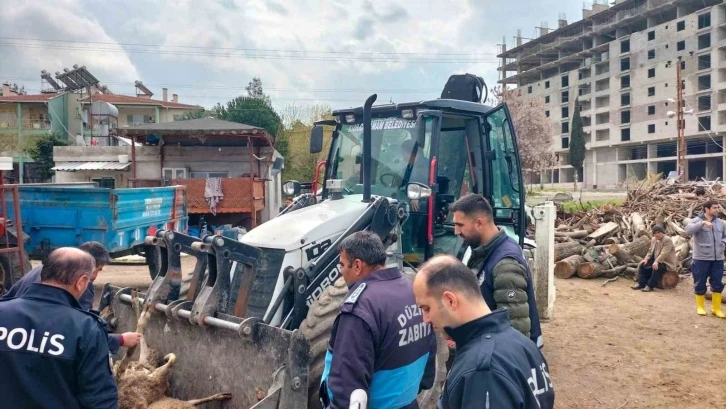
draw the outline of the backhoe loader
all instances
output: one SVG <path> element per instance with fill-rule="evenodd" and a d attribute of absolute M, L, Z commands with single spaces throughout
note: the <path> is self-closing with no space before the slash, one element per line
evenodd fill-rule
<path fill-rule="evenodd" d="M 439 99 L 408 103 L 373 105 L 377 96 L 371 95 L 362 107 L 333 111 L 335 120 L 316 123 L 310 135 L 310 153 L 322 152 L 324 127 L 334 128 L 324 168 L 322 191 L 300 194 L 300 182 L 287 181 L 283 189 L 296 200 L 278 216 L 248 232 L 238 241 L 214 234 L 200 238 L 163 230 L 145 240 L 161 252 L 159 272 L 148 290 L 139 299 L 152 305 L 155 312 L 144 330 L 147 341 L 161 356 L 173 352 L 179 358 L 171 379 L 171 396 L 184 399 L 231 391 L 232 399 L 224 403 L 211 403 L 206 407 L 303 409 L 321 407 L 317 395 L 330 329 L 347 291 L 339 270 L 338 244 L 349 235 L 364 229 L 376 233 L 388 247 L 388 266 L 396 265 L 412 277 L 419 265 L 435 254 L 448 253 L 465 260 L 471 252 L 454 233 L 449 204 L 468 192 L 482 193 L 492 204 L 495 222 L 524 246 L 526 222 L 523 186 L 516 138 L 506 105 L 484 106 L 487 90 L 482 78 L 468 74 L 451 76 Z M 108 307 L 110 322 L 118 333 L 136 328 L 130 289 L 106 285 L 100 307 Z M 435 387 L 418 397 L 421 408 L 434 408 L 444 379 L 448 350 L 440 336 Z M 193 272 L 181 272 L 181 252 L 197 257 Z M 180 288 L 184 275 L 191 277 L 186 288 Z"/>

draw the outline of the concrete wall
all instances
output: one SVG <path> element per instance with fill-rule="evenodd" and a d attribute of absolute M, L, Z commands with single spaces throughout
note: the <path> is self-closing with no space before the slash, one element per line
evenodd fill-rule
<path fill-rule="evenodd" d="M 185 168 L 192 172 L 217 172 L 224 171 L 228 172 L 228 177 L 241 177 L 250 174 L 250 159 L 246 147 L 188 147 L 166 146 L 164 150 L 163 168 Z M 54 158 L 56 165 L 77 162 L 97 161 L 118 162 L 120 155 L 128 155 L 131 162 L 131 146 L 68 146 L 54 148 Z M 153 146 L 140 146 L 136 149 L 136 178 L 141 179 L 153 179 L 162 180 L 161 148 Z M 125 171 L 56 172 L 56 181 L 61 182 L 86 182 L 93 178 L 104 177 L 114 177 L 119 185 L 125 186 L 127 180 L 131 178 L 131 166 Z M 252 166 L 255 176 L 269 176 L 268 160 L 274 152 L 269 148 L 257 149 L 254 153 L 261 158 L 266 158 L 261 162 L 252 157 Z"/>
<path fill-rule="evenodd" d="M 521 95 L 547 99 L 546 107 L 557 131 L 553 136 L 553 151 L 566 152 L 562 141 L 571 134 L 561 132 L 563 123 L 571 124 L 577 96 L 584 108 L 581 113 L 585 126 L 587 147 L 585 183 L 598 186 L 626 178 L 625 174 L 636 174 L 669 167 L 649 162 L 643 167 L 628 163 L 621 167 L 601 161 L 602 154 L 595 155 L 592 151 L 615 151 L 621 146 L 643 146 L 648 152 L 647 160 L 667 160 L 655 156 L 655 145 L 675 142 L 677 134 L 675 118 L 668 118 L 667 112 L 676 110 L 675 104 L 667 102 L 667 98 L 676 98 L 676 57 L 681 56 L 686 63 L 682 73 L 685 84 L 685 105 L 693 110 L 695 115 L 685 115 L 685 134 L 687 139 L 720 139 L 719 133 L 726 132 L 726 24 L 726 4 L 705 8 L 702 2 L 691 0 L 662 11 L 655 16 L 613 27 L 617 36 L 606 44 L 604 35 L 583 35 L 579 50 L 576 45 L 558 50 L 560 58 L 589 48 L 591 43 L 603 46 L 593 50 L 589 60 L 582 59 L 582 64 L 568 62 L 541 72 L 536 80 L 520 83 Z M 699 111 L 698 96 L 711 96 L 711 109 Z M 698 56 L 711 55 L 711 69 L 699 69 Z M 711 89 L 699 90 L 699 77 L 711 75 Z M 711 20 L 710 26 L 698 29 L 699 16 L 710 12 Z M 711 130 L 700 129 L 698 117 L 711 117 Z M 699 36 L 710 34 L 710 47 L 699 49 Z M 720 177 L 724 178 L 724 166 L 715 166 L 716 160 L 707 168 L 712 174 L 721 169 Z M 622 129 L 630 129 L 630 140 L 621 140 Z M 630 86 L 626 88 L 620 87 L 623 76 L 629 76 Z M 621 70 L 622 58 L 629 58 L 629 70 Z M 621 120 L 623 111 L 630 112 L 630 120 L 626 124 Z M 629 50 L 622 53 L 620 44 L 629 40 Z M 629 94 L 629 104 L 621 105 L 622 94 Z M 562 107 L 567 107 L 569 116 L 562 118 Z M 677 50 L 680 41 L 685 41 L 685 50 Z M 563 102 L 562 92 L 567 92 L 570 101 Z M 703 160 L 696 155 L 687 156 L 687 160 Z M 650 87 L 655 88 L 655 95 L 648 95 Z M 567 77 L 568 86 L 563 86 L 562 78 Z M 683 22 L 684 29 L 678 30 L 678 22 Z M 655 52 L 655 57 L 649 59 L 649 52 Z M 560 171 L 560 180 L 567 175 Z M 652 31 L 655 38 L 648 39 Z M 654 112 L 648 113 L 652 105 Z M 628 160 L 622 156 L 619 161 Z"/>

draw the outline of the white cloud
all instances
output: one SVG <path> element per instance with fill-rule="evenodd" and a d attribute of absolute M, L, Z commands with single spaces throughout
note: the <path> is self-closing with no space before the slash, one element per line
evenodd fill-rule
<path fill-rule="evenodd" d="M 291 103 L 308 104 L 325 101 L 334 107 L 360 105 L 369 93 L 379 91 L 379 100 L 402 102 L 437 97 L 450 73 L 470 72 L 483 76 L 491 88 L 497 83 L 496 45 L 504 34 L 511 38 L 517 26 L 511 27 L 512 15 L 509 7 L 482 0 L 439 0 L 406 0 L 394 3 L 383 0 L 301 0 L 294 2 L 278 0 L 144 0 L 106 3 L 84 2 L 70 0 L 30 2 L 11 0 L 0 15 L 0 36 L 14 36 L 112 42 L 124 45 L 128 52 L 108 53 L 38 49 L 10 49 L 14 57 L 0 69 L 0 73 L 35 73 L 44 68 L 53 71 L 78 63 L 87 66 L 104 82 L 122 91 L 133 92 L 133 80 L 140 79 L 159 94 L 161 86 L 168 86 L 171 93 L 178 93 L 181 101 L 209 106 L 245 92 L 244 87 L 253 76 L 259 76 L 277 108 Z M 138 53 L 131 51 L 130 43 L 159 45 Z M 247 58 L 210 55 L 229 52 L 250 54 Z M 518 23 L 524 28 L 537 24 L 542 16 L 533 15 L 534 22 Z M 295 50 L 297 58 L 278 58 L 291 53 L 273 50 Z M 219 84 L 225 87 L 202 88 L 200 84 Z M 542 0 L 549 4 L 540 7 L 553 7 L 556 0 Z M 412 62 L 413 59 L 436 60 L 428 63 Z M 535 0 L 521 0 L 533 4 Z"/>
<path fill-rule="evenodd" d="M 5 62 L 0 69 L 0 75 L 39 76 L 41 70 L 45 69 L 52 73 L 71 67 L 75 64 L 84 65 L 98 78 L 113 78 L 125 81 L 132 81 L 140 78 L 133 63 L 128 57 L 114 41 L 95 18 L 85 15 L 78 2 L 70 0 L 41 0 L 30 2 L 19 0 L 5 0 L 0 15 L 0 36 L 4 44 L 23 44 L 2 47 L 2 58 Z M 74 50 L 78 45 L 65 42 L 45 43 L 32 42 L 25 40 L 9 40 L 5 38 L 37 38 L 58 40 L 103 42 L 112 44 L 97 44 L 86 50 Z M 93 49 L 108 49 L 116 52 L 93 51 Z"/>

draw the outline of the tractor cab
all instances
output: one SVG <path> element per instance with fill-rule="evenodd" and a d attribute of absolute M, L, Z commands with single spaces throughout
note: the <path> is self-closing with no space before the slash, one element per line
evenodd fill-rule
<path fill-rule="evenodd" d="M 371 108 L 369 151 L 365 149 L 365 120 L 363 107 L 334 111 L 335 121 L 318 122 L 311 133 L 311 153 L 320 152 L 323 144 L 323 126 L 334 126 L 325 168 L 321 196 L 324 201 L 332 196 L 327 181 L 342 181 L 342 195 L 346 200 L 366 201 L 366 188 L 370 189 L 369 194 L 394 199 L 406 207 L 409 215 L 402 225 L 401 248 L 407 262 L 416 265 L 436 254 L 445 253 L 463 257 L 462 240 L 455 235 L 449 205 L 467 193 L 482 193 L 492 204 L 496 223 L 522 245 L 525 235 L 526 221 L 520 163 L 514 131 L 506 104 L 493 107 L 480 103 L 482 81 L 470 75 L 456 76 L 451 77 L 440 99 L 411 103 L 377 105 Z M 369 183 L 365 179 L 367 166 L 370 172 Z"/>

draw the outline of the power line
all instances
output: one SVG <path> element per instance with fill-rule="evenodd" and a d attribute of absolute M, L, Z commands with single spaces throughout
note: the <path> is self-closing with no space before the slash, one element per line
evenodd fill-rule
<path fill-rule="evenodd" d="M 301 88 L 299 87 L 293 88 L 263 87 L 264 91 L 284 91 L 307 92 L 312 92 L 369 93 L 379 92 L 380 93 L 394 92 L 407 93 L 422 93 L 439 92 L 440 88 L 410 89 L 390 89 L 336 88 Z M 233 86 L 221 84 L 178 84 L 148 83 L 144 82 L 144 86 L 151 87 L 186 88 L 191 89 L 221 89 L 230 90 L 235 89 L 246 90 L 247 86 Z M 0 74 L 0 80 L 25 81 L 39 81 L 40 77 L 35 78 L 31 77 L 16 77 Z M 135 86 L 130 82 L 112 82 L 100 81 L 105 85 L 126 85 L 130 87 Z"/>
<path fill-rule="evenodd" d="M 199 56 L 210 57 L 273 60 L 317 61 L 321 62 L 342 61 L 377 62 L 386 63 L 409 63 L 414 64 L 418 63 L 435 64 L 498 64 L 498 60 L 464 59 L 439 59 L 423 58 L 409 59 L 378 57 L 359 57 L 339 55 L 331 56 L 307 56 L 301 55 L 297 56 L 285 55 L 257 55 L 246 53 L 223 53 L 192 51 L 175 51 L 159 49 L 136 49 L 116 47 L 112 48 L 87 47 L 83 46 L 39 44 L 14 42 L 0 43 L 0 47 L 20 47 L 24 49 L 38 49 L 71 51 L 123 53 L 134 54 L 148 54 L 174 56 Z"/>
<path fill-rule="evenodd" d="M 93 44 L 127 46 L 156 47 L 179 48 L 184 48 L 210 50 L 237 51 L 271 52 L 294 53 L 302 53 L 306 54 L 310 53 L 321 54 L 351 54 L 351 51 L 309 50 L 271 49 L 255 48 L 216 47 L 183 45 L 168 45 L 148 43 L 128 43 L 106 42 L 91 41 L 69 40 L 47 39 L 15 37 L 6 37 L 0 36 L 0 40 L 29 41 L 60 43 Z M 425 53 L 403 52 L 357 52 L 354 54 L 365 55 L 417 55 L 430 57 L 431 56 L 471 56 L 473 53 Z M 480 56 L 492 56 L 496 57 L 497 53 L 481 53 Z"/>

